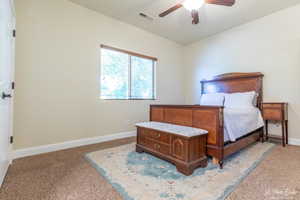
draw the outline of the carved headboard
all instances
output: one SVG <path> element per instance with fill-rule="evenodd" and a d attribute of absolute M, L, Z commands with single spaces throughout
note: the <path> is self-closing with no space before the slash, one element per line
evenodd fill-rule
<path fill-rule="evenodd" d="M 259 108 L 261 108 L 263 97 L 263 74 L 259 72 L 256 72 L 252 73 L 231 73 L 223 74 L 216 76 L 212 79 L 208 80 L 202 80 L 201 82 L 202 86 L 202 90 L 201 92 L 202 94 L 209 93 L 217 93 L 222 92 L 226 93 L 243 92 L 256 91 L 259 95 L 257 100 L 257 104 Z"/>

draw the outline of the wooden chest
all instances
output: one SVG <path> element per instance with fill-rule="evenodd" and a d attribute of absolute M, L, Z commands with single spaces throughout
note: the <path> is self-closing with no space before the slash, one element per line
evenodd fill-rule
<path fill-rule="evenodd" d="M 145 152 L 150 153 L 160 158 L 168 161 L 176 165 L 177 170 L 182 173 L 186 175 L 191 175 L 196 168 L 201 167 L 207 167 L 206 146 L 206 141 L 207 133 L 203 133 L 200 135 L 192 136 L 190 137 L 169 132 L 165 131 L 158 130 L 151 128 L 142 127 L 137 125 L 137 140 L 136 151 L 140 153 Z"/>

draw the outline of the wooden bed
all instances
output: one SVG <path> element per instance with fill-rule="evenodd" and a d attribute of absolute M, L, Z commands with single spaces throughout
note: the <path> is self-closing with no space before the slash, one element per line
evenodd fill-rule
<path fill-rule="evenodd" d="M 181 125 L 205 129 L 209 131 L 207 139 L 207 155 L 212 157 L 214 161 L 218 163 L 222 169 L 223 165 L 223 160 L 228 156 L 255 142 L 259 141 L 259 139 L 263 140 L 263 128 L 262 128 L 250 133 L 234 142 L 224 143 L 223 112 L 223 107 L 213 106 L 187 105 L 150 105 L 150 121 L 155 121 Z M 257 99 L 257 107 L 261 110 L 263 95 L 263 74 L 258 72 L 256 73 L 232 73 L 219 75 L 210 80 L 205 80 L 201 81 L 202 87 L 201 92 L 202 94 L 211 93 L 217 93 L 221 92 L 228 93 L 241 92 L 256 91 L 259 95 Z"/>

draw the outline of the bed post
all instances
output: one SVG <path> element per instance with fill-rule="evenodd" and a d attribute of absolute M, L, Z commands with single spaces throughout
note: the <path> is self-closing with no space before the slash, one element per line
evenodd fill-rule
<path fill-rule="evenodd" d="M 259 84 L 260 82 L 259 89 L 260 87 L 259 92 L 259 96 L 257 100 L 258 100 L 257 105 L 261 112 L 262 112 L 263 106 L 263 76 L 262 76 L 260 77 L 259 78 Z M 260 135 L 260 139 L 263 144 L 264 142 L 264 127 L 262 127 L 260 131 L 261 131 Z"/>
<path fill-rule="evenodd" d="M 224 112 L 223 108 L 219 110 L 219 139 L 218 144 L 219 142 L 219 147 L 221 148 L 220 155 L 221 153 L 220 158 L 218 163 L 221 170 L 222 169 L 223 169 L 224 152 Z"/>
<path fill-rule="evenodd" d="M 224 112 L 223 107 L 220 107 L 217 112 L 219 112 L 215 114 L 217 115 L 217 128 L 216 126 L 217 133 L 216 131 L 217 136 L 217 140 L 215 144 L 209 144 L 206 146 L 210 149 L 209 151 L 213 154 L 212 158 L 213 160 L 212 161 L 215 165 L 219 165 L 220 169 L 223 169 L 224 157 Z M 204 86 L 205 83 L 209 82 L 209 80 L 202 80 L 201 82 L 200 80 L 201 86 L 201 95 L 211 91 L 207 91 L 207 88 L 205 87 Z M 213 87 L 214 90 L 217 88 Z M 214 91 L 212 92 L 216 92 L 218 91 Z"/>

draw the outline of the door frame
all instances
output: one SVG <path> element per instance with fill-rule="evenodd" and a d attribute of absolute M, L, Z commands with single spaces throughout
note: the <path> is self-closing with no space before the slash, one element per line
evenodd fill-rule
<path fill-rule="evenodd" d="M 12 82 L 14 82 L 15 72 L 15 38 L 13 35 L 13 30 L 15 30 L 16 20 L 16 16 L 14 2 L 13 0 L 7 0 L 7 2 L 4 2 L 8 4 L 10 10 L 8 18 L 9 18 L 8 24 L 10 29 L 9 31 L 11 35 L 9 38 L 10 38 L 11 51 L 11 60 L 9 68 L 10 66 L 10 72 L 9 76 L 11 83 L 11 88 L 12 86 Z M 4 168 L 1 167 L 0 188 L 2 185 L 4 180 L 9 166 L 12 162 L 12 158 L 13 146 L 10 141 L 9 137 L 13 136 L 13 118 L 14 97 L 13 99 L 14 92 L 13 88 L 12 88 L 11 89 L 10 94 L 11 92 L 12 98 L 8 101 L 10 101 L 9 106 L 10 106 L 9 111 L 9 125 L 8 123 L 9 131 L 7 140 L 8 144 L 7 155 L 7 163 L 3 166 Z"/>
<path fill-rule="evenodd" d="M 15 86 L 15 70 L 16 56 L 15 58 L 16 52 L 16 36 L 14 37 L 12 37 L 12 51 L 11 74 L 11 79 L 12 83 L 10 84 L 14 83 Z M 12 97 L 11 100 L 11 108 L 10 123 L 10 137 L 13 137 L 14 127 L 14 96 L 15 92 L 13 87 L 11 90 Z M 14 30 L 16 31 L 16 12 L 15 7 L 14 0 L 8 0 L 10 1 L 11 17 L 12 17 L 11 22 L 11 29 L 12 35 Z M 12 164 L 13 158 L 13 143 L 10 143 L 9 146 L 9 154 L 10 164 Z"/>

